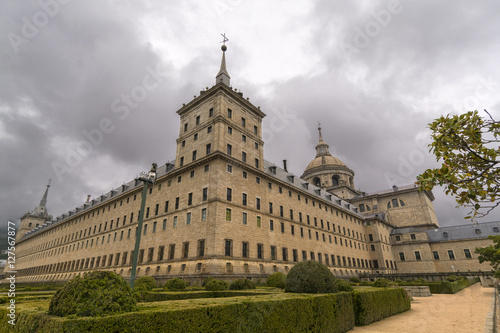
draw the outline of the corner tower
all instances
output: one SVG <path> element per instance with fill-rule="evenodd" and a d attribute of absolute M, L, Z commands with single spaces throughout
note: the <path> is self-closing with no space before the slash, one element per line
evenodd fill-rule
<path fill-rule="evenodd" d="M 322 139 L 321 125 L 318 126 L 319 136 L 319 141 L 316 147 L 316 156 L 307 166 L 301 178 L 343 199 L 349 199 L 360 194 L 354 188 L 354 172 L 349 168 L 339 159 L 331 155 L 329 151 L 329 145 Z"/>
<path fill-rule="evenodd" d="M 48 192 L 50 185 L 50 179 L 47 187 L 43 196 L 38 206 L 32 211 L 25 214 L 21 217 L 19 228 L 16 235 L 16 242 L 18 242 L 26 233 L 52 219 L 52 216 L 48 214 L 46 207 Z"/>
<path fill-rule="evenodd" d="M 200 91 L 200 96 L 194 96 L 193 100 L 177 111 L 180 117 L 180 128 L 177 143 L 175 167 L 180 168 L 196 162 L 200 159 L 212 154 L 220 153 L 243 162 L 256 169 L 263 170 L 263 156 L 262 119 L 266 116 L 259 108 L 250 103 L 248 98 L 243 98 L 243 93 L 234 89 L 230 85 L 230 77 L 227 71 L 225 53 L 228 48 L 224 44 L 221 48 L 223 52 L 220 69 L 216 77 L 216 83 L 212 88 Z"/>

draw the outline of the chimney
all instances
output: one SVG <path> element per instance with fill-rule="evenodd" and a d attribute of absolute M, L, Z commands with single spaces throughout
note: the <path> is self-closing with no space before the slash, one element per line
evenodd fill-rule
<path fill-rule="evenodd" d="M 399 188 L 395 185 L 393 185 L 392 188 L 393 191 L 397 191 L 398 189 Z"/>
<path fill-rule="evenodd" d="M 87 195 L 87 202 L 86 200 L 87 204 L 90 200 L 91 195 Z"/>
<path fill-rule="evenodd" d="M 287 160 L 283 160 L 283 167 L 286 172 L 288 172 L 287 167 Z"/>

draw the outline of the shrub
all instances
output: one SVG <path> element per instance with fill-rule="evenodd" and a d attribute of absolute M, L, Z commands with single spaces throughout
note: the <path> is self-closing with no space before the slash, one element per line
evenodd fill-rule
<path fill-rule="evenodd" d="M 340 291 L 345 291 L 350 292 L 354 290 L 354 288 L 346 281 L 342 279 L 337 279 L 336 282 L 337 286 L 337 290 Z"/>
<path fill-rule="evenodd" d="M 186 288 L 186 282 L 181 279 L 177 278 L 173 278 L 166 281 L 164 288 L 166 290 L 182 290 Z"/>
<path fill-rule="evenodd" d="M 220 291 L 225 290 L 229 288 L 229 283 L 225 281 L 212 278 L 208 281 L 205 286 L 205 290 L 210 291 Z"/>
<path fill-rule="evenodd" d="M 305 293 L 329 293 L 336 292 L 337 290 L 334 276 L 328 268 L 319 262 L 310 260 L 298 263 L 291 268 L 287 276 L 285 290 L 286 292 Z"/>
<path fill-rule="evenodd" d="M 401 279 L 396 279 L 395 282 L 400 283 L 405 282 Z"/>
<path fill-rule="evenodd" d="M 353 297 L 353 302 L 355 315 L 356 325 L 366 325 L 392 315 L 406 311 L 411 308 L 410 300 L 405 291 L 401 288 L 393 288 L 394 289 L 364 290 L 357 290 L 352 293 Z"/>
<path fill-rule="evenodd" d="M 215 279 L 214 277 L 205 277 L 207 278 L 203 279 L 202 283 L 202 287 L 204 287 L 208 284 L 207 283 Z"/>
<path fill-rule="evenodd" d="M 383 278 L 379 278 L 373 283 L 373 287 L 387 287 L 394 286 L 397 285 L 393 282 L 387 279 Z"/>
<path fill-rule="evenodd" d="M 129 285 L 125 279 L 113 272 L 109 271 L 95 271 L 90 273 L 86 273 L 83 277 L 76 276 L 65 284 L 62 289 L 58 290 L 51 300 L 48 313 L 55 316 L 67 316 L 71 315 L 82 316 L 99 316 L 116 313 L 126 312 L 135 310 L 136 301 Z"/>
<path fill-rule="evenodd" d="M 256 289 L 256 286 L 254 282 L 248 279 L 239 279 L 232 281 L 228 288 L 231 290 L 239 290 L 252 289 Z"/>
<path fill-rule="evenodd" d="M 266 282 L 266 286 L 284 289 L 285 288 L 286 280 L 286 276 L 284 273 L 278 272 L 274 272 L 276 273 L 272 273 L 267 279 Z"/>
<path fill-rule="evenodd" d="M 415 282 L 420 283 L 424 283 L 427 281 L 422 278 L 419 278 L 415 280 Z"/>
<path fill-rule="evenodd" d="M 134 290 L 135 292 L 136 288 L 143 288 L 147 290 L 147 291 L 151 291 L 153 288 L 157 287 L 156 281 L 153 277 L 147 276 L 142 276 L 135 281 L 134 286 Z"/>
<path fill-rule="evenodd" d="M 359 283 L 362 281 L 357 277 L 351 277 L 350 280 L 350 282 Z"/>
<path fill-rule="evenodd" d="M 451 275 L 447 277 L 446 280 L 450 282 L 453 282 L 459 280 L 459 277 L 458 277 L 454 275 Z"/>

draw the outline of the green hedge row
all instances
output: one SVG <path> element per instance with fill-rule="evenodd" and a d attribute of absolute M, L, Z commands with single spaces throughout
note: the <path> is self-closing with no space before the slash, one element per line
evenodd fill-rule
<path fill-rule="evenodd" d="M 429 289 L 432 294 L 453 294 L 479 281 L 479 278 L 471 278 L 467 279 L 460 279 L 456 281 L 452 282 L 446 281 L 440 281 L 418 282 L 398 282 L 398 285 L 403 286 L 429 286 Z"/>
<path fill-rule="evenodd" d="M 353 301 L 355 316 L 355 324 L 358 326 L 366 325 L 393 315 L 409 310 L 411 306 L 410 304 L 410 300 L 403 288 L 385 288 L 383 289 L 375 290 L 371 289 L 366 291 L 360 290 L 353 291 Z"/>
<path fill-rule="evenodd" d="M 85 317 L 72 319 L 52 317 L 41 313 L 20 313 L 15 328 L 15 332 L 120 332 L 139 332 L 143 333 L 154 332 L 311 332 L 346 332 L 352 329 L 355 321 L 351 293 L 338 293 L 337 294 L 309 295 L 302 294 L 273 299 L 258 300 L 243 300 L 208 306 L 201 305 L 191 308 L 169 310 L 165 308 L 147 309 L 134 312 L 103 317 Z M 4 320 L 0 324 L 0 333 L 6 324 Z M 5 317 L 5 310 L 0 308 L 0 316 Z"/>
<path fill-rule="evenodd" d="M 200 291 L 198 292 L 179 292 L 175 293 L 169 292 L 152 292 L 145 295 L 144 300 L 146 302 L 155 302 L 162 301 L 179 300 L 209 298 L 231 297 L 242 296 L 249 296 L 266 295 L 270 292 L 259 292 L 237 291 Z"/>
<path fill-rule="evenodd" d="M 453 294 L 464 289 L 465 288 L 477 282 L 477 279 L 471 279 L 465 280 L 461 279 L 453 282 L 445 281 L 435 283 L 433 282 L 428 283 L 429 287 L 431 293 L 442 294 Z"/>

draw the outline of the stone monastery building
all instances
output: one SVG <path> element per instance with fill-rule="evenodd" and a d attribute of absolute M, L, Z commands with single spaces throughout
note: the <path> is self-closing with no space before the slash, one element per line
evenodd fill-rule
<path fill-rule="evenodd" d="M 314 260 L 324 263 L 337 277 L 356 276 L 363 273 L 418 273 L 490 270 L 489 264 L 479 264 L 474 248 L 491 244 L 488 234 L 499 234 L 500 223 L 470 224 L 454 227 L 439 228 L 433 205 L 434 195 L 411 185 L 368 194 L 355 189 L 354 171 L 330 153 L 328 144 L 323 141 L 320 127 L 315 157 L 299 177 L 263 158 L 262 121 L 266 114 L 230 86 L 230 77 L 226 69 L 224 44 L 220 70 L 216 77 L 216 84 L 179 109 L 180 125 L 175 161 L 158 167 L 156 181 L 148 190 L 136 276 L 149 275 L 161 280 L 176 277 L 199 281 L 208 276 L 229 279 L 245 277 L 265 278 L 274 271 L 287 272 L 297 261 Z M 126 278 L 130 277 L 143 185 L 141 180 L 133 180 L 54 219 L 46 210 L 48 187 L 38 207 L 22 217 L 17 236 L 17 282 L 66 280 L 92 270 L 112 270 Z"/>

